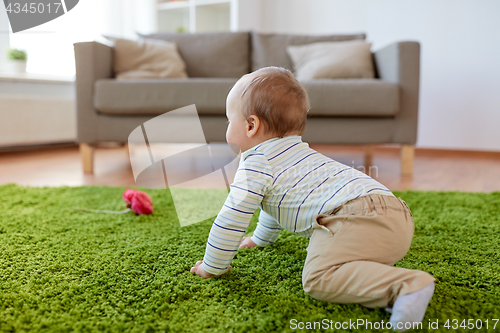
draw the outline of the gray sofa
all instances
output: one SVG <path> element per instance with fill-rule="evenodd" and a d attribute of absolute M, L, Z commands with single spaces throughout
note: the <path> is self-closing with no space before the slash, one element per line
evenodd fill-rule
<path fill-rule="evenodd" d="M 228 92 L 232 86 L 242 75 L 266 66 L 281 66 L 292 70 L 292 64 L 286 52 L 286 45 L 298 45 L 322 41 L 336 41 L 356 39 L 365 39 L 365 34 L 316 36 L 274 34 L 261 34 L 253 32 L 189 33 L 166 33 L 141 36 L 145 38 L 155 38 L 175 41 L 187 67 L 188 79 L 146 79 L 120 80 L 114 79 L 113 64 L 113 48 L 98 42 L 74 43 L 76 68 L 77 124 L 78 135 L 85 173 L 93 173 L 93 146 L 100 142 L 126 142 L 131 131 L 144 122 L 160 114 L 195 103 L 198 111 L 207 142 L 224 142 L 226 129 L 225 100 Z M 418 112 L 420 46 L 417 41 L 404 41 L 393 43 L 372 53 L 376 72 L 376 79 L 321 79 L 302 82 L 310 97 L 311 107 L 303 140 L 311 143 L 372 145 L 390 143 L 401 144 L 401 174 L 407 175 L 412 173 L 414 145 L 416 141 Z M 372 159 L 368 153 L 367 160 Z"/>

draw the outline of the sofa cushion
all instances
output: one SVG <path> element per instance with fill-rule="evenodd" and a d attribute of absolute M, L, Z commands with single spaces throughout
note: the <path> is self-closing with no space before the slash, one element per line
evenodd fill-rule
<path fill-rule="evenodd" d="M 133 80 L 100 79 L 95 82 L 94 105 L 99 112 L 114 115 L 158 115 L 188 105 L 195 104 L 199 114 L 210 114 L 225 115 L 225 103 L 228 92 L 237 80 L 236 78 L 201 78 L 175 79 L 141 79 Z"/>
<path fill-rule="evenodd" d="M 286 68 L 292 70 L 292 64 L 290 59 L 287 54 L 286 47 L 292 45 L 300 45 L 318 42 L 341 41 L 360 39 L 364 40 L 366 38 L 365 34 L 339 35 L 302 35 L 280 34 L 263 34 L 252 32 L 251 35 L 252 49 L 251 58 L 252 62 L 251 67 L 252 71 L 269 66 L 277 66 Z"/>
<path fill-rule="evenodd" d="M 158 115 L 188 105 L 195 104 L 200 115 L 218 115 L 225 116 L 225 103 L 228 92 L 237 80 L 229 78 L 191 78 L 187 79 L 146 79 L 130 80 L 100 79 L 95 82 L 94 107 L 101 113 L 112 115 Z M 306 88 L 312 105 L 308 116 L 355 116 L 386 117 L 396 115 L 399 110 L 399 91 L 397 85 L 377 79 L 318 79 L 300 82 Z"/>
<path fill-rule="evenodd" d="M 250 36 L 248 32 L 211 32 L 207 33 L 160 33 L 145 35 L 139 34 L 140 38 L 151 39 L 159 39 L 176 42 L 178 50 L 186 65 L 187 72 L 189 77 L 239 78 L 245 74 L 249 73 L 249 40 Z"/>
<path fill-rule="evenodd" d="M 399 110 L 399 89 L 398 85 L 377 79 L 317 79 L 313 80 L 300 82 L 306 89 L 310 99 L 311 108 L 308 116 L 359 116 L 382 117 L 393 116 L 397 114 Z"/>

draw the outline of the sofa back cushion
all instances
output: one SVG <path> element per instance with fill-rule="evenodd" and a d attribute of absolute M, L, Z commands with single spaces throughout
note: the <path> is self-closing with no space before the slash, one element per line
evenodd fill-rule
<path fill-rule="evenodd" d="M 292 63 L 287 53 L 287 46 L 294 45 L 301 45 L 319 42 L 323 42 L 342 41 L 358 39 L 364 40 L 366 37 L 365 33 L 346 35 L 302 35 L 280 34 L 264 34 L 253 32 L 251 37 L 252 43 L 251 70 L 254 71 L 267 66 L 278 66 L 293 70 Z"/>
<path fill-rule="evenodd" d="M 145 35 L 139 34 L 140 38 L 151 39 L 160 39 L 175 42 L 181 56 L 186 64 L 187 73 L 189 77 L 215 77 L 238 78 L 249 72 L 249 39 L 250 37 L 249 32 L 211 32 L 207 33 L 160 33 Z"/>
<path fill-rule="evenodd" d="M 114 69 L 117 79 L 150 78 L 187 78 L 187 74 L 185 68 L 185 64 L 178 52 L 177 47 L 175 43 L 161 40 L 148 40 L 136 41 L 124 39 L 115 39 L 114 52 Z"/>

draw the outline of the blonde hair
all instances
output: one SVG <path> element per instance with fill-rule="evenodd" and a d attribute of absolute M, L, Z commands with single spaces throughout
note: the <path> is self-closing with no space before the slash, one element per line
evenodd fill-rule
<path fill-rule="evenodd" d="M 303 134 L 306 124 L 307 113 L 310 108 L 309 98 L 306 91 L 295 78 L 291 72 L 284 68 L 271 66 L 260 69 L 250 74 L 251 80 L 241 88 L 241 98 L 242 112 L 245 119 L 252 115 L 256 116 L 262 121 L 265 131 L 281 137 L 293 133 Z"/>

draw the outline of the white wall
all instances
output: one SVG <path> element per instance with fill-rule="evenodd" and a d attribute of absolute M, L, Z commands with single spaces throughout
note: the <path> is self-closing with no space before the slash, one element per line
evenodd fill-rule
<path fill-rule="evenodd" d="M 365 32 L 368 40 L 372 42 L 374 51 L 394 41 L 415 40 L 421 42 L 421 84 L 418 147 L 500 151 L 500 1 L 492 0 L 408 0 L 404 1 L 398 0 L 264 0 L 260 2 L 262 14 L 253 29 L 264 32 L 319 34 Z"/>
<path fill-rule="evenodd" d="M 263 7 L 260 0 L 239 0 L 234 2 L 238 5 L 235 9 L 237 13 L 235 14 L 236 18 L 235 23 L 236 27 L 232 30 L 248 31 L 253 29 L 256 30 L 260 30 L 261 25 L 263 24 L 262 19 Z"/>

